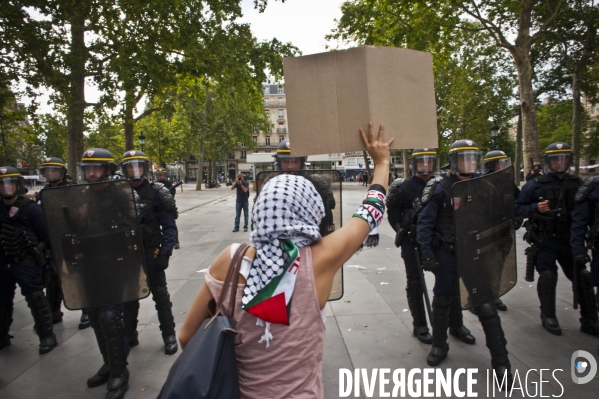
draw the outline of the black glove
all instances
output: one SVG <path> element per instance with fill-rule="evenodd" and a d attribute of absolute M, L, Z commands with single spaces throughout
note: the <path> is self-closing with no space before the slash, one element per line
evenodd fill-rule
<path fill-rule="evenodd" d="M 168 268 L 169 264 L 169 260 L 170 256 L 168 255 L 159 255 L 156 260 L 156 262 L 157 266 L 163 270 L 165 270 Z"/>
<path fill-rule="evenodd" d="M 437 268 L 438 265 L 435 257 L 433 257 L 429 259 L 422 262 L 422 266 L 423 270 L 431 272 L 434 272 Z"/>
<path fill-rule="evenodd" d="M 367 247 L 374 247 L 378 246 L 379 240 L 379 234 L 375 234 L 373 235 L 369 235 L 366 240 L 364 244 Z"/>
<path fill-rule="evenodd" d="M 591 260 L 588 254 L 586 253 L 581 253 L 583 254 L 578 254 L 574 256 L 574 260 L 576 264 L 580 265 L 584 265 L 583 266 Z"/>

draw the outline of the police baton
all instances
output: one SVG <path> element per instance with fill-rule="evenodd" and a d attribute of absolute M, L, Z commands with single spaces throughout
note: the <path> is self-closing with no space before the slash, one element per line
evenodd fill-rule
<path fill-rule="evenodd" d="M 433 319 L 432 310 L 429 297 L 425 279 L 424 272 L 423 270 L 418 247 L 417 246 L 414 248 L 415 256 L 416 260 L 420 277 L 422 289 L 424 295 L 430 322 L 433 326 Z"/>
<path fill-rule="evenodd" d="M 574 254 L 572 258 L 573 264 L 573 279 L 572 283 L 573 291 L 573 307 L 574 309 L 578 309 L 578 300 L 579 282 L 579 278 L 578 265 L 575 259 L 575 258 Z"/>

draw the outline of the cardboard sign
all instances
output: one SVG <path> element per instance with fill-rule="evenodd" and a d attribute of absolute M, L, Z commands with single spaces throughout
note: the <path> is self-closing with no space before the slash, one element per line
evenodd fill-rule
<path fill-rule="evenodd" d="M 369 46 L 292 58 L 283 59 L 289 132 L 292 156 L 348 152 L 364 150 L 358 131 L 361 126 L 366 131 L 370 120 L 374 123 L 376 132 L 381 123 L 385 124 L 387 138 L 396 137 L 391 149 L 407 149 L 438 146 L 437 121 L 432 56 L 425 52 L 389 47 L 373 47 Z"/>

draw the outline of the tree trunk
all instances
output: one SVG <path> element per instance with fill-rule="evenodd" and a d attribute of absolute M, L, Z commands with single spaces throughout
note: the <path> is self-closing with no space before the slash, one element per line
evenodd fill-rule
<path fill-rule="evenodd" d="M 520 108 L 518 116 L 517 128 L 516 141 L 516 147 L 514 165 L 514 173 L 515 171 L 514 181 L 517 186 L 519 186 L 521 182 L 520 179 L 520 172 L 521 164 L 523 168 L 524 163 L 522 157 L 522 139 L 523 135 L 522 122 L 522 113 Z"/>
<path fill-rule="evenodd" d="M 83 135 L 84 131 L 84 112 L 86 107 L 85 92 L 86 59 L 87 49 L 85 45 L 84 28 L 86 19 L 84 13 L 78 7 L 74 7 L 74 11 L 71 18 L 71 51 L 70 58 L 71 62 L 70 75 L 70 84 L 67 108 L 68 121 L 67 142 L 68 166 L 68 173 L 74 178 L 77 173 L 77 164 L 80 162 L 84 149 Z"/>
<path fill-rule="evenodd" d="M 202 128 L 200 139 L 199 159 L 198 160 L 198 170 L 197 177 L 196 186 L 195 190 L 202 190 L 203 173 L 204 151 L 204 133 Z"/>
<path fill-rule="evenodd" d="M 406 180 L 407 179 L 411 176 L 410 175 L 409 154 L 407 149 L 404 149 L 403 152 L 403 161 L 404 167 L 403 176 Z"/>
<path fill-rule="evenodd" d="M 123 122 L 125 138 L 125 146 L 124 151 L 129 151 L 135 149 L 134 138 L 133 110 L 135 106 L 135 95 L 133 86 L 126 88 L 125 99 L 124 120 Z"/>
<path fill-rule="evenodd" d="M 581 102 L 581 71 L 582 69 L 580 64 L 578 64 L 573 75 L 572 91 L 573 97 L 573 102 L 572 131 L 572 146 L 574 170 L 574 175 L 579 176 L 580 158 L 580 146 L 581 124 L 582 105 Z"/>
<path fill-rule="evenodd" d="M 365 151 L 363 151 L 363 156 L 366 170 L 367 174 L 368 182 L 370 182 L 371 177 L 371 173 L 369 165 L 368 156 L 367 152 Z"/>
<path fill-rule="evenodd" d="M 530 47 L 520 43 L 516 49 L 515 61 L 518 73 L 520 98 L 522 127 L 524 167 L 524 174 L 528 173 L 532 168 L 531 160 L 540 160 L 540 155 L 538 144 L 538 128 L 535 105 L 535 100 L 532 83 L 533 69 L 530 57 Z"/>

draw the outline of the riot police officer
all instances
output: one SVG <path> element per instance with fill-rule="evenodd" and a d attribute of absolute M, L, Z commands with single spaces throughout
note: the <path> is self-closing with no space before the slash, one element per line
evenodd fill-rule
<path fill-rule="evenodd" d="M 579 189 L 575 197 L 575 205 L 572 214 L 572 221 L 570 243 L 574 257 L 576 263 L 583 265 L 590 261 L 590 279 L 593 285 L 597 288 L 596 297 L 596 301 L 599 307 L 599 176 L 593 176 L 586 179 L 583 184 Z M 580 274 L 584 274 L 583 280 L 587 286 L 583 287 L 578 286 L 580 290 L 589 290 L 588 286 L 589 280 L 587 271 L 583 270 Z M 585 240 L 591 252 L 592 260 L 588 257 Z"/>
<path fill-rule="evenodd" d="M 416 241 L 416 227 L 417 213 L 420 208 L 421 196 L 426 184 L 432 176 L 439 173 L 439 165 L 438 156 L 435 148 L 418 148 L 413 150 L 410 160 L 412 175 L 409 179 L 398 178 L 389 187 L 387 197 L 388 220 L 396 233 L 395 245 L 401 248 L 401 256 L 405 265 L 407 281 L 406 291 L 409 308 L 413 319 L 413 334 L 420 342 L 429 344 L 433 342 L 427 325 L 422 286 L 415 253 Z"/>
<path fill-rule="evenodd" d="M 129 347 L 125 338 L 125 328 L 123 322 L 123 304 L 116 304 L 97 308 L 87 309 L 87 313 L 101 353 L 103 357 L 104 363 L 95 375 L 86 380 L 89 388 L 107 384 L 107 399 L 119 399 L 124 397 L 128 388 L 129 372 L 127 366 L 127 358 L 129 351 Z M 81 161 L 78 166 L 78 182 L 82 184 L 93 183 L 99 183 L 111 180 L 116 171 L 116 165 L 114 157 L 110 151 L 99 148 L 92 148 L 83 153 Z M 97 189 L 100 200 L 105 188 L 100 185 Z M 110 216 L 105 220 L 110 221 Z"/>
<path fill-rule="evenodd" d="M 44 177 L 46 181 L 45 187 L 36 194 L 36 202 L 41 205 L 41 192 L 46 188 L 69 186 L 74 184 L 67 175 L 66 163 L 62 159 L 55 157 L 48 157 L 43 159 L 38 171 L 39 175 Z M 46 287 L 46 293 L 52 312 L 53 323 L 61 322 L 63 314 L 61 308 L 63 297 L 59 282 L 55 271 L 50 271 Z M 90 327 L 89 319 L 85 311 L 83 311 L 80 320 L 79 329 L 84 329 Z"/>
<path fill-rule="evenodd" d="M 144 246 L 148 271 L 150 287 L 158 314 L 166 354 L 173 354 L 177 352 L 178 348 L 176 339 L 175 326 L 167 284 L 165 272 L 176 241 L 176 229 L 175 220 L 177 213 L 176 205 L 172 196 L 166 187 L 160 183 L 152 183 L 148 181 L 151 171 L 151 164 L 148 158 L 142 151 L 127 151 L 123 156 L 121 167 L 124 176 L 130 180 L 142 203 L 140 221 L 144 237 Z M 125 323 L 130 346 L 136 346 L 139 342 L 137 338 L 137 317 L 139 309 L 139 301 L 125 303 Z"/>
<path fill-rule="evenodd" d="M 155 174 L 156 172 L 156 178 L 158 183 L 162 183 L 169 191 L 174 198 L 176 194 L 176 187 L 172 181 L 168 180 L 166 176 L 167 172 L 166 168 L 161 167 L 156 169 Z M 179 249 L 180 247 L 178 235 L 178 228 L 177 230 L 176 242 L 174 248 L 175 249 Z"/>
<path fill-rule="evenodd" d="M 476 340 L 462 324 L 462 319 L 459 292 L 457 288 L 458 282 L 458 275 L 455 252 L 456 244 L 452 187 L 456 182 L 473 178 L 481 171 L 482 154 L 475 142 L 467 139 L 454 142 L 450 147 L 448 157 L 451 173 L 448 177 L 430 179 L 423 192 L 422 205 L 417 222 L 417 240 L 422 252 L 424 270 L 432 271 L 435 275 L 433 306 L 433 345 L 427 359 L 427 363 L 432 366 L 438 366 L 445 358 L 449 350 L 447 342 L 447 328 L 451 334 L 457 336 L 467 343 L 473 344 Z M 492 367 L 500 379 L 506 374 L 509 386 L 511 386 L 511 367 L 508 356 L 505 337 L 496 307 L 490 302 L 477 307 L 477 314 L 487 338 L 487 345 L 491 353 Z"/>
<path fill-rule="evenodd" d="M 494 150 L 489 152 L 484 156 L 483 161 L 483 175 L 499 171 L 511 166 L 511 160 L 506 153 L 500 150 Z M 498 310 L 507 311 L 507 305 L 500 299 L 502 298 L 497 298 L 494 302 L 494 304 Z M 517 199 L 520 193 L 520 189 L 514 184 L 514 198 Z M 476 314 L 475 308 L 470 308 L 471 312 Z"/>
<path fill-rule="evenodd" d="M 530 218 L 526 223 L 528 240 L 538 247 L 535 265 L 539 275 L 537 290 L 540 303 L 542 325 L 549 332 L 556 335 L 561 335 L 562 331 L 556 316 L 556 288 L 558 276 L 556 262 L 560 264 L 567 278 L 572 281 L 576 272 L 578 277 L 576 282 L 579 288 L 577 295 L 581 310 L 581 331 L 590 334 L 599 335 L 599 324 L 597 312 L 597 305 L 593 296 L 590 274 L 584 267 L 584 262 L 574 264 L 570 241 L 570 233 L 572 225 L 572 214 L 575 204 L 576 194 L 582 183 L 581 179 L 568 173 L 573 157 L 570 145 L 562 142 L 556 142 L 547 147 L 543 158 L 545 174 L 534 178 L 524 186 L 516 204 L 517 215 Z M 576 250 L 580 252 L 579 236 L 573 239 L 576 244 Z"/>
<path fill-rule="evenodd" d="M 10 344 L 9 328 L 12 323 L 14 293 L 17 282 L 30 309 L 35 323 L 35 330 L 40 339 L 39 353 L 43 354 L 51 351 L 58 344 L 53 330 L 51 309 L 43 290 L 43 270 L 46 260 L 42 253 L 43 248 L 39 244 L 49 245 L 42 208 L 32 201 L 23 197 L 27 190 L 24 186 L 24 180 L 19 171 L 11 166 L 0 167 L 0 220 L 1 226 L 0 241 L 0 349 Z"/>
<path fill-rule="evenodd" d="M 292 157 L 291 155 L 290 144 L 289 140 L 284 140 L 279 143 L 275 157 L 275 170 L 287 171 L 300 170 L 305 169 L 306 157 Z"/>

